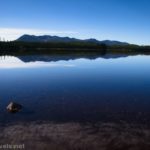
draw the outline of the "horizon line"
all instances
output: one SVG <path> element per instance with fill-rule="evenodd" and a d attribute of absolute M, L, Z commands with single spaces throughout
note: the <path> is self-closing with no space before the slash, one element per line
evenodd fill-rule
<path fill-rule="evenodd" d="M 21 28 L 6 28 L 0 27 L 0 42 L 1 40 L 4 41 L 14 41 L 18 39 L 19 38 L 24 35 L 37 36 L 49 36 L 66 37 L 73 38 L 77 39 L 82 40 L 94 39 L 100 41 L 116 41 L 130 44 L 144 46 L 149 46 L 150 44 L 140 44 L 132 42 L 128 42 L 128 39 L 127 41 L 123 40 L 116 40 L 118 39 L 113 40 L 108 38 L 101 39 L 96 37 L 92 38 L 94 37 L 88 37 L 86 38 L 76 37 L 72 35 L 76 35 L 80 33 L 76 31 L 66 30 L 62 31 L 56 30 L 47 30 L 39 29 L 35 29 L 27 28 L 29 29 Z"/>

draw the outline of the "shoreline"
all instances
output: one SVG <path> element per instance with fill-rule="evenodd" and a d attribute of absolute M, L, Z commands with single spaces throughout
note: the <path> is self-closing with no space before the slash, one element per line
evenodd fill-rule
<path fill-rule="evenodd" d="M 25 149 L 32 150 L 32 149 L 41 150 L 41 149 L 48 150 L 50 149 L 55 150 L 93 150 L 126 150 L 130 149 L 135 150 L 146 150 L 150 149 L 150 127 L 136 124 L 130 124 L 124 123 L 120 124 L 114 123 L 105 123 L 101 122 L 93 124 L 88 123 L 84 124 L 78 123 L 57 123 L 45 121 L 46 122 L 23 122 L 10 124 L 0 127 L 1 132 L 0 135 L 0 144 L 25 144 Z"/>

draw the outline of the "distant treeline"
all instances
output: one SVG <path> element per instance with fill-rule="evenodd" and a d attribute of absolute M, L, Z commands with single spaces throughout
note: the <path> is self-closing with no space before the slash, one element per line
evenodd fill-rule
<path fill-rule="evenodd" d="M 84 42 L 61 42 L 63 43 L 55 42 L 0 42 L 0 51 L 1 49 L 10 50 L 17 50 L 22 49 L 26 50 L 31 49 L 37 49 L 37 50 L 41 48 L 42 49 L 50 49 L 57 48 L 55 49 L 59 48 L 58 49 L 68 48 L 72 49 L 72 48 L 89 49 L 106 49 L 106 45 L 104 44 L 100 44 Z"/>
<path fill-rule="evenodd" d="M 119 45 L 109 46 L 108 45 L 107 50 L 111 52 L 115 52 L 130 53 L 134 52 L 141 53 L 150 53 L 150 46 L 143 46 L 128 44 L 130 45 L 123 45 L 125 46 Z"/>
<path fill-rule="evenodd" d="M 146 46 L 130 45 L 119 46 L 119 45 L 108 46 L 104 44 L 99 44 L 87 42 L 68 42 L 64 43 L 48 42 L 20 42 L 15 41 L 11 42 L 0 42 L 0 53 L 13 53 L 35 52 L 40 52 L 38 51 L 45 52 L 53 52 L 51 51 L 60 52 L 64 51 L 69 52 L 89 52 L 93 52 L 108 53 L 106 52 L 130 53 L 134 52 L 141 53 L 150 53 L 150 46 Z"/>

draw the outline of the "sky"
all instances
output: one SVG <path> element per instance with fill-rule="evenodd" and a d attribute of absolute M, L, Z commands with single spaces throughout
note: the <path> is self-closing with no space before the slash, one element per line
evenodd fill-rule
<path fill-rule="evenodd" d="M 150 0 L 0 0 L 0 34 L 1 40 L 13 40 L 24 34 L 39 35 L 55 35 L 63 37 L 66 36 L 78 38 L 82 39 L 95 38 L 99 40 L 115 40 L 132 43 L 133 44 L 146 45 L 150 45 Z"/>

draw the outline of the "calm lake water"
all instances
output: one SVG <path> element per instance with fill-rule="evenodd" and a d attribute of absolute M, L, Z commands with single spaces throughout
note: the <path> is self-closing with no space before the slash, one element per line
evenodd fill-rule
<path fill-rule="evenodd" d="M 85 58 L 69 59 L 69 57 L 54 57 L 46 55 L 39 56 L 37 55 L 32 56 L 20 56 L 16 57 L 12 56 L 1 56 L 0 59 L 0 122 L 19 121 L 32 121 L 43 120 L 56 121 L 60 122 L 65 121 L 93 122 L 98 121 L 120 121 L 150 123 L 150 56 L 141 55 L 124 57 L 98 57 L 91 59 Z M 10 114 L 6 111 L 6 107 L 10 101 L 15 101 L 25 106 L 21 112 L 14 114 Z"/>

